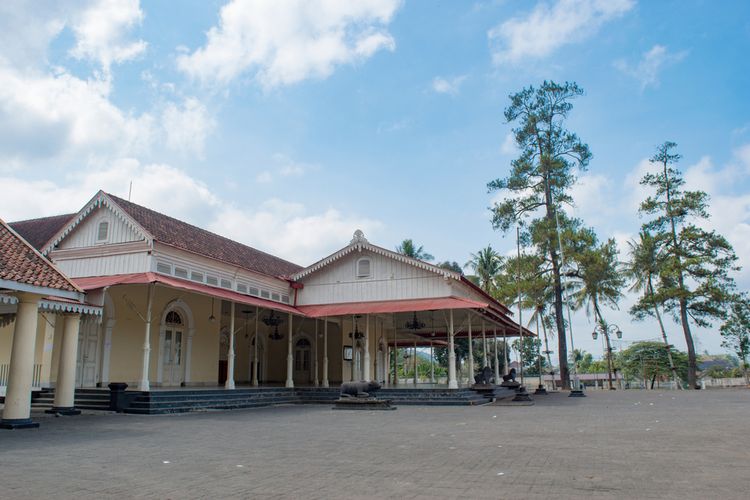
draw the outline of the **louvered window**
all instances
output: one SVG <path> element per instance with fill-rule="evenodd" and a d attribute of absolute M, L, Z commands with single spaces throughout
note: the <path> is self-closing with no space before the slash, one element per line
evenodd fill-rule
<path fill-rule="evenodd" d="M 241 293 L 247 293 L 247 285 L 243 284 L 237 284 L 237 291 Z"/>
<path fill-rule="evenodd" d="M 270 292 L 266 290 L 261 290 L 261 297 L 266 299 L 270 298 Z"/>
<path fill-rule="evenodd" d="M 370 277 L 371 273 L 371 260 L 368 258 L 362 258 L 357 261 L 357 265 L 356 274 L 358 278 L 365 278 Z"/>
<path fill-rule="evenodd" d="M 175 267 L 174 271 L 174 275 L 178 277 L 187 279 L 188 275 L 188 271 L 187 270 L 183 268 Z"/>
<path fill-rule="evenodd" d="M 206 279 L 206 283 L 209 284 L 207 285 L 218 286 L 218 278 L 214 276 L 207 276 Z"/>
<path fill-rule="evenodd" d="M 156 269 L 158 273 L 167 274 L 171 274 L 171 265 L 165 263 L 159 262 L 157 263 L 157 267 Z"/>
<path fill-rule="evenodd" d="M 258 288 L 254 287 L 250 287 L 249 290 L 249 295 L 258 296 L 259 294 L 260 293 Z"/>
<path fill-rule="evenodd" d="M 225 279 L 221 279 L 221 287 L 224 288 L 231 289 L 232 287 L 232 286 L 230 281 Z"/>
<path fill-rule="evenodd" d="M 203 274 L 198 272 L 192 272 L 191 275 L 191 280 L 199 282 L 203 282 Z"/>
<path fill-rule="evenodd" d="M 109 222 L 107 221 L 101 221 L 98 226 L 97 241 L 106 241 L 108 237 Z"/>

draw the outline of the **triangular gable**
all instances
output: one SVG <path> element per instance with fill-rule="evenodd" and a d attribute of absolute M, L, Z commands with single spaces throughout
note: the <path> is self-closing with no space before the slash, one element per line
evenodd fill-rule
<path fill-rule="evenodd" d="M 69 235 L 90 215 L 101 207 L 106 207 L 116 215 L 127 226 L 137 234 L 142 236 L 150 245 L 154 237 L 144 228 L 117 205 L 105 192 L 100 190 L 81 210 L 44 245 L 42 253 L 47 256 L 61 241 Z"/>
<path fill-rule="evenodd" d="M 461 276 L 460 274 L 398 253 L 372 244 L 365 238 L 364 233 L 360 230 L 356 230 L 349 245 L 317 262 L 294 274 L 290 277 L 294 281 L 299 280 L 323 269 L 335 262 L 345 257 L 353 252 L 360 252 L 364 250 L 396 260 L 403 263 L 411 265 L 420 269 L 432 272 L 444 277 L 460 281 Z"/>

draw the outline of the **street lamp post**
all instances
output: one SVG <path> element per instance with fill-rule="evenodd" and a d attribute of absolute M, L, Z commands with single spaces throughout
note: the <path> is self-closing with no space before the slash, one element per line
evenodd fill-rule
<path fill-rule="evenodd" d="M 608 371 L 609 389 L 614 390 L 615 388 L 613 384 L 612 373 L 613 375 L 612 362 L 612 349 L 610 341 L 610 334 L 614 333 L 618 339 L 622 339 L 622 332 L 618 326 L 614 324 L 607 324 L 602 321 L 602 323 L 596 326 L 592 334 L 592 338 L 596 340 L 600 331 L 603 334 L 606 342 L 606 352 Z"/>

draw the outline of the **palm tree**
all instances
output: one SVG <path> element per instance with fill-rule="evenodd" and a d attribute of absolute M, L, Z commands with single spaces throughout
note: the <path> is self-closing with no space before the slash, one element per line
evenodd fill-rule
<path fill-rule="evenodd" d="M 471 258 L 463 267 L 470 267 L 474 272 L 477 278 L 480 288 L 491 294 L 495 288 L 495 280 L 502 268 L 503 262 L 502 256 L 498 253 L 489 245 L 482 249 L 477 254 L 472 253 Z"/>
<path fill-rule="evenodd" d="M 608 305 L 614 308 L 618 308 L 618 302 L 623 296 L 622 289 L 625 284 L 625 279 L 620 271 L 615 240 L 611 239 L 599 246 L 592 245 L 575 256 L 577 268 L 569 274 L 579 279 L 573 286 L 574 290 L 572 297 L 575 309 L 579 309 L 585 306 L 587 314 L 593 313 L 596 321 L 603 331 L 606 342 L 610 389 L 613 388 L 612 373 L 612 350 L 607 329 L 608 325 L 601 312 L 601 306 Z"/>
<path fill-rule="evenodd" d="M 663 260 L 660 254 L 658 242 L 648 231 L 642 231 L 639 235 L 639 241 L 632 240 L 628 242 L 630 258 L 624 269 L 625 274 L 633 283 L 629 290 L 633 292 L 644 293 L 637 304 L 632 307 L 630 313 L 637 319 L 641 319 L 647 314 L 653 313 L 657 320 L 661 331 L 676 388 L 681 388 L 678 374 L 672 357 L 671 350 L 659 309 L 659 303 L 653 283 L 654 277 L 658 276 Z"/>
<path fill-rule="evenodd" d="M 396 252 L 404 255 L 408 257 L 425 261 L 431 261 L 435 258 L 433 256 L 424 250 L 423 246 L 417 247 L 412 239 L 404 239 L 401 244 L 396 247 Z"/>

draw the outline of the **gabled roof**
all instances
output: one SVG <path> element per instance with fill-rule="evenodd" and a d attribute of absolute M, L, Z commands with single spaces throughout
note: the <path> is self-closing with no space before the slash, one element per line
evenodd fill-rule
<path fill-rule="evenodd" d="M 404 255 L 372 244 L 367 240 L 361 230 L 357 230 L 354 234 L 353 238 L 348 246 L 291 275 L 291 279 L 296 281 L 312 274 L 355 251 L 359 252 L 364 250 L 391 258 L 398 261 L 412 265 L 418 268 L 436 273 L 445 277 L 460 280 L 461 274 Z"/>
<path fill-rule="evenodd" d="M 0 218 L 0 288 L 70 298 L 81 299 L 83 291 L 71 281 L 29 243 L 25 240 Z"/>
<path fill-rule="evenodd" d="M 44 248 L 45 253 L 51 251 L 57 243 L 74 229 L 91 211 L 102 205 L 107 206 L 137 232 L 143 235 L 149 242 L 153 241 L 258 273 L 278 277 L 286 277 L 298 271 L 303 267 L 290 262 L 158 212 L 99 190 L 96 196 L 47 242 Z"/>
<path fill-rule="evenodd" d="M 35 248 L 41 252 L 44 246 L 66 223 L 72 219 L 75 213 L 18 221 L 9 223 L 9 226 L 14 230 Z"/>

